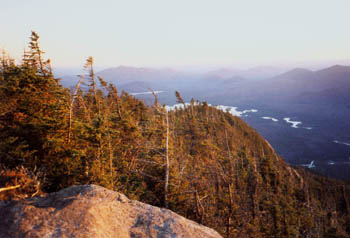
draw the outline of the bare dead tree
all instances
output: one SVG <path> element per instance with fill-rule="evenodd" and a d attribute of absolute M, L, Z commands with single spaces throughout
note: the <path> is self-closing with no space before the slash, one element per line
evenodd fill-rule
<path fill-rule="evenodd" d="M 69 109 L 69 121 L 68 138 L 68 143 L 70 143 L 71 137 L 72 124 L 73 110 L 75 100 L 78 96 L 78 91 L 79 93 L 80 86 L 84 78 L 80 74 L 79 78 L 80 78 L 77 84 L 76 83 L 74 94 L 73 94 Z"/>
<path fill-rule="evenodd" d="M 168 208 L 168 202 L 169 174 L 170 167 L 169 152 L 169 121 L 168 112 L 165 108 L 165 110 L 161 110 L 159 107 L 158 97 L 155 91 L 151 89 L 149 89 L 152 93 L 155 98 L 155 102 L 154 103 L 157 111 L 162 114 L 165 115 L 166 125 L 166 142 L 165 147 L 164 166 L 164 204 L 165 208 Z"/>

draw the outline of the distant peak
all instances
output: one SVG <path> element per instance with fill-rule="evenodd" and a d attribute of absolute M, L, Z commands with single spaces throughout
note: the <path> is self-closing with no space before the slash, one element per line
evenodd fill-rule
<path fill-rule="evenodd" d="M 302 68 L 295 68 L 282 74 L 278 76 L 276 76 L 277 78 L 284 77 L 282 78 L 289 77 L 295 77 L 307 75 L 315 73 L 314 72 L 308 69 Z"/>
<path fill-rule="evenodd" d="M 295 68 L 289 71 L 289 73 L 294 73 L 292 72 L 297 73 L 305 73 L 314 72 L 308 69 L 302 68 L 296 67 L 298 68 Z"/>
<path fill-rule="evenodd" d="M 332 70 L 336 69 L 341 70 L 341 69 L 345 69 L 349 70 L 350 68 L 350 66 L 338 65 L 334 65 L 328 68 L 329 69 L 334 69 Z"/>
<path fill-rule="evenodd" d="M 339 73 L 347 72 L 350 73 L 350 66 L 338 65 L 339 64 L 335 65 L 334 65 L 324 69 L 319 70 L 318 72 L 322 72 Z"/>
<path fill-rule="evenodd" d="M 346 66 L 337 64 L 335 65 L 334 65 L 328 68 L 333 69 L 345 68 L 349 68 L 350 66 Z"/>

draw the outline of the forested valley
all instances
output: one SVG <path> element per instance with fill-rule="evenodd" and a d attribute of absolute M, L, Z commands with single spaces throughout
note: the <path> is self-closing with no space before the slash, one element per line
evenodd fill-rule
<path fill-rule="evenodd" d="M 95 75 L 92 56 L 88 58 L 78 83 L 73 90 L 62 87 L 58 78 L 53 75 L 49 60 L 45 60 L 39 45 L 39 36 L 33 31 L 28 49 L 19 65 L 3 52 L 0 65 L 0 188 L 17 187 L 0 193 L 0 199 L 23 198 L 56 191 L 72 185 L 83 184 L 97 184 L 125 194 L 130 198 L 161 207 L 168 208 L 188 218 L 215 229 L 225 237 L 350 237 L 350 187 L 348 183 L 320 176 L 303 169 L 290 167 L 258 133 L 239 118 L 193 99 L 187 106 L 177 91 L 176 95 L 179 103 L 183 103 L 183 107 L 169 111 L 158 103 L 156 93 L 154 104 L 150 107 Z"/>

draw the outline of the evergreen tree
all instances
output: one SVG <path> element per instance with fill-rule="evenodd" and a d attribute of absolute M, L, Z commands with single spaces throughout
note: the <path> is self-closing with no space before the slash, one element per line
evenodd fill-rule
<path fill-rule="evenodd" d="M 0 94 L 1 98 L 5 98 L 7 101 L 1 101 L 1 108 L 6 108 L 6 103 L 11 105 L 11 109 L 1 113 L 0 119 L 1 163 L 5 163 L 11 167 L 22 165 L 33 168 L 55 168 L 54 163 L 60 163 L 58 158 L 64 154 L 63 141 L 66 126 L 67 100 L 68 92 L 60 86 L 57 80 L 55 80 L 48 67 L 48 60 L 44 63 L 42 59 L 42 52 L 39 48 L 38 42 L 39 36 L 33 31 L 30 46 L 30 50 L 25 57 L 22 65 L 17 65 L 11 64 L 3 68 L 1 72 Z M 48 170 L 48 176 L 54 176 L 56 170 Z"/>

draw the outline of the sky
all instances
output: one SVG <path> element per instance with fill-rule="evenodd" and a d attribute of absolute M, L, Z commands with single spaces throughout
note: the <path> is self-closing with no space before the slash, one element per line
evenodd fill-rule
<path fill-rule="evenodd" d="M 97 65 L 101 67 L 111 67 L 121 65 L 163 67 L 198 65 L 267 65 L 286 64 L 290 62 L 305 62 L 350 59 L 350 0 L 199 0 L 61 0 L 57 1 L 39 0 L 0 0 L 0 46 L 15 58 L 20 59 L 29 38 L 31 30 L 35 30 L 40 36 L 41 46 L 56 67 L 81 67 L 88 56 L 93 56 Z"/>

